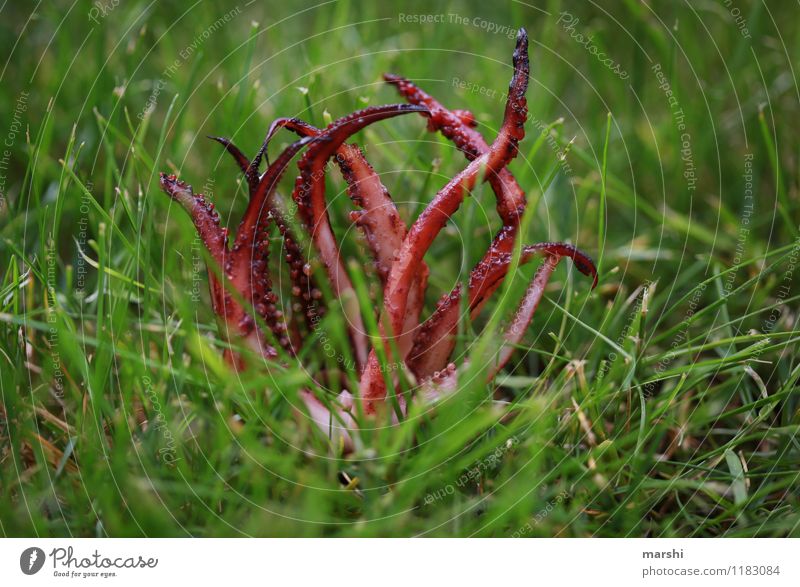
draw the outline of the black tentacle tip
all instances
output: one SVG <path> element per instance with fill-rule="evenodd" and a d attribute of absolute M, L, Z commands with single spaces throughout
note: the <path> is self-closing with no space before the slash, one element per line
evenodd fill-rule
<path fill-rule="evenodd" d="M 593 278 L 593 282 L 591 288 L 593 290 L 597 287 L 599 278 L 596 266 L 592 258 L 577 249 L 576 249 L 572 259 L 575 266 L 582 274 Z"/>
<path fill-rule="evenodd" d="M 535 250 L 544 251 L 558 257 L 567 257 L 571 259 L 575 267 L 583 274 L 593 278 L 592 291 L 598 285 L 598 275 L 595 263 L 592 258 L 570 243 L 558 242 L 542 242 L 528 248 L 532 251 Z"/>
<path fill-rule="evenodd" d="M 420 104 L 404 104 L 402 109 L 411 112 L 417 112 L 430 118 L 431 113 L 428 107 L 424 105 Z"/>
<path fill-rule="evenodd" d="M 530 70 L 530 64 L 528 50 L 528 36 L 525 27 L 520 27 L 518 31 L 515 49 L 512 56 L 512 63 L 514 70 L 514 74 L 509 85 L 509 96 L 512 92 L 516 91 L 520 98 L 523 96 L 527 89 Z M 516 90 L 514 86 L 519 86 Z"/>
<path fill-rule="evenodd" d="M 283 128 L 289 128 L 302 137 L 309 137 L 319 133 L 319 129 L 297 117 L 279 117 L 272 121 L 269 127 L 266 135 L 261 147 L 253 160 L 252 165 L 254 166 L 260 163 L 261 156 L 264 158 L 268 167 L 270 166 L 270 162 L 268 154 L 268 148 L 272 140 L 279 130 Z M 295 143 L 296 145 L 305 146 L 309 141 L 303 143 Z"/>
<path fill-rule="evenodd" d="M 579 262 L 575 264 L 579 271 L 580 271 L 585 275 L 589 276 L 593 278 L 591 289 L 593 290 L 597 287 L 599 280 L 599 276 L 595 265 L 592 259 L 585 255 L 585 259 L 583 259 Z"/>
<path fill-rule="evenodd" d="M 595 263 L 591 257 L 576 247 L 568 245 L 572 251 L 570 255 L 574 265 L 582 274 L 593 278 L 591 289 L 594 290 L 598 284 L 599 277 Z"/>
<path fill-rule="evenodd" d="M 420 104 L 401 103 L 399 104 L 390 104 L 368 107 L 349 116 L 355 116 L 358 118 L 364 118 L 369 119 L 373 117 L 382 117 L 389 113 L 397 113 L 401 114 L 417 112 L 427 116 L 431 115 L 430 111 L 427 106 Z M 335 122 L 331 124 L 337 124 Z"/>
<path fill-rule="evenodd" d="M 515 64 L 520 58 L 524 58 L 527 62 L 528 52 L 528 47 L 529 43 L 527 31 L 524 27 L 520 27 L 517 33 L 515 50 L 513 56 L 513 60 Z"/>
<path fill-rule="evenodd" d="M 222 145 L 227 149 L 233 149 L 238 151 L 238 149 L 231 140 L 225 137 L 219 136 L 209 135 L 205 137 Z"/>

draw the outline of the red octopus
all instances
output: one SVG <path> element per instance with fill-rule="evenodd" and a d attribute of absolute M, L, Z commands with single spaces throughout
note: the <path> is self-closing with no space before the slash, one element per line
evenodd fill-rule
<path fill-rule="evenodd" d="M 384 306 L 379 323 L 384 350 L 391 362 L 405 365 L 419 383 L 418 396 L 427 402 L 456 388 L 458 372 L 450 360 L 455 344 L 462 293 L 460 285 L 441 298 L 430 316 L 420 323 L 429 271 L 423 257 L 464 198 L 479 181 L 487 181 L 495 194 L 497 211 L 503 223 L 487 251 L 469 275 L 467 308 L 475 317 L 502 283 L 512 261 L 514 244 L 526 203 L 525 193 L 506 166 L 516 157 L 527 117 L 526 93 L 529 76 L 528 40 L 525 30 L 520 28 L 513 57 L 514 72 L 509 87 L 502 126 L 490 145 L 477 130 L 473 114 L 463 110 L 449 110 L 406 78 L 388 74 L 383 76 L 408 103 L 370 107 L 340 118 L 321 130 L 297 118 L 280 118 L 271 125 L 261 148 L 251 161 L 228 139 L 215 137 L 235 159 L 246 178 L 250 199 L 232 246 L 213 205 L 173 175 L 160 174 L 161 188 L 187 210 L 215 266 L 208 269 L 213 308 L 228 339 L 240 339 L 266 360 L 280 360 L 279 346 L 290 358 L 315 331 L 323 314 L 322 297 L 276 190 L 284 172 L 296 155 L 302 152 L 292 197 L 297 207 L 300 228 L 309 235 L 336 298 L 354 295 L 354 288 L 345 269 L 327 210 L 325 195 L 325 173 L 330 160 L 334 159 L 348 187 L 347 192 L 355 207 L 350 217 L 363 233 L 383 289 Z M 463 153 L 469 164 L 438 192 L 409 228 L 404 223 L 388 191 L 357 145 L 345 143 L 353 134 L 378 121 L 413 112 L 426 117 L 429 131 L 441 133 Z M 360 379 L 358 394 L 342 393 L 333 411 L 307 388 L 300 393 L 311 418 L 330 436 L 339 438 L 347 449 L 353 447 L 349 431 L 355 427 L 354 401 L 360 402 L 365 415 L 375 414 L 387 401 L 387 382 L 375 349 L 370 349 L 361 316 L 348 313 L 349 338 Z M 522 248 L 520 263 L 544 257 L 503 335 L 505 341 L 487 375 L 490 381 L 506 364 L 531 321 L 553 271 L 563 257 L 571 258 L 579 271 L 598 280 L 593 261 L 569 243 L 542 243 Z M 278 308 L 269 269 L 269 231 L 274 222 L 282 236 L 294 298 L 291 319 Z M 282 128 L 299 135 L 261 174 L 259 170 L 271 138 Z M 233 351 L 226 351 L 226 359 L 240 369 L 246 362 Z M 408 398 L 398 393 L 399 409 L 405 413 Z"/>

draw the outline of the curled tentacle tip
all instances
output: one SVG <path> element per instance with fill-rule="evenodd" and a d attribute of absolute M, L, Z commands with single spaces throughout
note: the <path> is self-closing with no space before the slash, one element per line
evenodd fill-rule
<path fill-rule="evenodd" d="M 206 135 L 206 139 L 207 138 L 220 144 L 228 148 L 234 146 L 231 140 L 225 137 L 219 136 L 210 135 Z"/>
<path fill-rule="evenodd" d="M 593 278 L 591 289 L 593 290 L 597 287 L 599 278 L 596 266 L 593 259 L 578 249 L 573 247 L 573 251 L 571 258 L 576 268 L 583 274 Z"/>
<path fill-rule="evenodd" d="M 311 125 L 296 117 L 281 117 L 274 120 L 270 125 L 265 141 L 265 146 L 268 145 L 271 140 L 280 129 L 287 127 L 303 135 L 308 135 L 317 134 L 318 130 Z"/>
<path fill-rule="evenodd" d="M 425 116 L 431 117 L 432 113 L 428 107 L 421 104 L 417 105 L 409 104 L 412 108 L 409 108 L 409 111 L 415 111 Z"/>
<path fill-rule="evenodd" d="M 590 264 L 586 268 L 589 272 L 583 272 L 587 275 L 592 276 L 593 280 L 591 288 L 593 290 L 598 286 L 599 276 L 595 264 L 589 258 Z"/>
<path fill-rule="evenodd" d="M 591 288 L 592 290 L 596 288 L 599 278 L 596 266 L 593 259 L 575 247 L 572 259 L 574 264 L 579 271 L 584 274 L 593 278 L 593 282 Z"/>
<path fill-rule="evenodd" d="M 593 281 L 592 280 L 591 290 L 594 290 L 598 286 L 599 277 L 595 266 L 593 262 L 589 258 L 589 263 L 585 263 L 583 262 L 575 264 L 579 271 L 585 275 L 592 277 Z"/>
<path fill-rule="evenodd" d="M 598 285 L 598 275 L 595 263 L 589 256 L 572 244 L 561 242 L 544 242 L 523 248 L 526 254 L 531 254 L 537 252 L 543 252 L 557 258 L 566 257 L 570 258 L 577 269 L 583 274 L 593 278 L 592 290 Z"/>

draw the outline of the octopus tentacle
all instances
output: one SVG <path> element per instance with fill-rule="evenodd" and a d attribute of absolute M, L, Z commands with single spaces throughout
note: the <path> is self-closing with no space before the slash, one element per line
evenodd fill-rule
<path fill-rule="evenodd" d="M 298 300 L 296 307 L 297 314 L 302 314 L 306 326 L 310 331 L 315 325 L 313 318 L 322 314 L 322 309 L 314 307 L 321 295 L 312 283 L 309 267 L 282 211 L 277 204 L 275 191 L 280 180 L 291 160 L 310 140 L 300 141 L 288 146 L 262 176 L 258 174 L 258 162 L 254 159 L 252 163 L 230 140 L 222 137 L 210 137 L 224 146 L 234 158 L 248 181 L 250 200 L 247 210 L 239 227 L 234 245 L 234 253 L 228 271 L 235 276 L 245 276 L 250 272 L 252 280 L 269 269 L 265 266 L 249 269 L 254 243 L 267 241 L 268 236 L 266 223 L 271 219 L 275 222 L 282 237 L 292 286 L 292 296 Z M 269 311 L 271 329 L 287 351 L 292 352 L 301 345 L 295 324 L 294 340 L 288 340 L 286 323 L 274 320 L 272 314 L 276 314 L 279 320 L 284 315 L 274 307 L 277 300 L 274 294 L 259 293 L 256 302 L 260 301 L 262 310 Z M 243 291 L 251 289 L 244 283 L 239 284 Z M 265 223 L 260 227 L 259 222 Z"/>
<path fill-rule="evenodd" d="M 263 219 L 269 218 L 276 210 L 273 197 L 281 178 L 295 155 L 311 142 L 312 138 L 303 138 L 288 146 L 271 165 L 260 179 L 249 200 L 247 208 L 241 221 L 233 247 L 234 251 L 243 250 L 252 245 L 253 241 L 258 237 L 258 228 Z"/>
<path fill-rule="evenodd" d="M 494 363 L 490 368 L 486 377 L 487 382 L 491 382 L 508 362 L 531 322 L 544 294 L 545 288 L 553 272 L 562 258 L 571 257 L 581 272 L 594 277 L 594 287 L 598 281 L 593 261 L 570 245 L 562 243 L 542 243 L 531 247 L 526 247 L 521 260 L 528 260 L 531 253 L 544 253 L 545 259 L 537 270 L 517 308 L 511 321 L 502 334 L 503 343 L 496 353 Z M 457 384 L 457 370 L 452 362 L 445 367 L 430 374 L 420 387 L 420 393 L 426 401 L 434 401 L 455 391 Z M 508 270 L 508 263 L 505 263 L 501 273 Z"/>
<path fill-rule="evenodd" d="M 462 292 L 460 283 L 450 293 L 443 296 L 430 318 L 423 323 L 407 360 L 409 367 L 420 381 L 430 377 L 445 367 L 455 345 L 454 335 L 457 328 Z M 509 268 L 513 254 L 495 251 L 493 255 L 486 255 L 471 273 L 468 283 L 468 310 L 473 318 L 479 313 L 485 304 L 502 283 Z M 582 273 L 594 277 L 593 288 L 596 284 L 597 276 L 596 269 L 592 260 L 578 249 L 567 243 L 546 242 L 523 247 L 519 264 L 525 264 L 538 255 L 558 258 L 567 257 L 572 259 L 577 269 Z"/>
<path fill-rule="evenodd" d="M 192 187 L 176 177 L 162 172 L 159 179 L 160 186 L 164 192 L 183 207 L 189 215 L 205 247 L 219 268 L 224 268 L 224 260 L 228 247 L 228 240 L 227 229 L 220 227 L 219 215 L 214 209 L 212 204 L 206 201 L 202 194 L 194 194 Z M 214 271 L 209 271 L 209 282 L 213 309 L 217 315 L 222 315 L 225 302 L 224 297 L 224 291 Z"/>
<path fill-rule="evenodd" d="M 319 321 L 324 315 L 324 308 L 319 304 L 323 293 L 315 286 L 311 273 L 311 265 L 307 262 L 300 245 L 295 239 L 290 227 L 282 212 L 276 207 L 272 212 L 282 238 L 285 251 L 284 258 L 289 268 L 289 276 L 292 284 L 291 293 L 295 301 L 294 310 L 298 313 L 302 313 L 305 324 L 309 332 L 316 328 Z"/>
<path fill-rule="evenodd" d="M 372 167 L 366 160 L 360 148 L 352 144 L 338 146 L 335 159 L 348 186 L 348 195 L 355 205 L 363 209 L 350 214 L 351 218 L 364 233 L 368 244 L 375 260 L 377 272 L 382 281 L 385 282 L 396 252 L 399 248 L 406 233 L 406 228 L 389 193 Z M 283 118 L 272 122 L 267 142 L 277 128 L 286 128 L 302 136 L 318 136 L 322 131 L 297 118 Z"/>
<path fill-rule="evenodd" d="M 359 147 L 355 145 L 343 145 L 338 152 L 341 171 L 348 185 L 348 193 L 352 201 L 363 209 L 351 214 L 351 218 L 363 231 L 373 255 L 378 275 L 382 284 L 386 285 L 397 252 L 401 247 L 407 232 L 405 224 L 402 220 L 390 195 L 371 166 L 364 157 Z M 422 262 L 411 286 L 402 328 L 397 334 L 400 346 L 406 347 L 412 342 L 422 309 L 429 271 L 426 263 Z"/>
<path fill-rule="evenodd" d="M 476 316 L 502 283 L 514 259 L 514 245 L 526 203 L 525 194 L 507 167 L 517 154 L 527 116 L 526 92 L 530 72 L 527 33 L 520 28 L 513 57 L 513 70 L 502 125 L 490 145 L 478 131 L 475 117 L 467 110 L 449 110 L 404 77 L 384 75 L 410 104 L 388 105 L 364 109 L 339 119 L 321 130 L 297 118 L 275 119 L 255 157 L 251 161 L 228 138 L 212 137 L 233 157 L 246 180 L 250 197 L 231 249 L 228 245 L 227 229 L 221 227 L 211 204 L 174 176 L 161 175 L 161 187 L 188 211 L 214 263 L 221 267 L 221 276 L 209 273 L 213 305 L 227 336 L 236 336 L 270 360 L 277 355 L 245 306 L 252 305 L 284 348 L 290 351 L 299 345 L 301 330 L 296 320 L 303 309 L 309 333 L 317 325 L 319 290 L 312 289 L 311 270 L 290 228 L 276 188 L 289 163 L 304 149 L 292 194 L 303 230 L 308 230 L 336 296 L 346 303 L 355 293 L 340 258 L 339 247 L 329 219 L 325 194 L 325 172 L 333 154 L 347 184 L 347 193 L 357 209 L 349 216 L 364 234 L 384 291 L 384 309 L 379 322 L 382 344 L 391 360 L 407 365 L 420 383 L 417 393 L 426 401 L 457 388 L 457 370 L 451 359 L 463 294 L 470 314 Z M 358 146 L 345 144 L 348 138 L 373 122 L 415 111 L 428 117 L 428 127 L 452 141 L 469 163 L 436 194 L 408 230 L 388 192 Z M 440 299 L 433 314 L 418 328 L 429 270 L 423 259 L 436 238 L 477 182 L 488 182 L 494 191 L 502 226 L 482 259 L 471 271 L 464 294 L 460 285 Z M 494 363 L 486 368 L 490 380 L 508 363 L 515 347 L 530 324 L 556 266 L 563 257 L 570 257 L 579 271 L 598 279 L 593 261 L 573 246 L 562 243 L 542 243 L 522 248 L 520 262 L 524 264 L 539 254 L 544 257 L 504 332 Z M 355 308 L 346 317 L 357 368 L 362 372 L 358 390 L 365 413 L 372 414 L 397 382 L 381 373 L 375 347 L 369 353 L 361 315 Z M 304 388 L 299 395 L 309 419 L 346 451 L 353 450 L 353 398 L 346 390 L 333 405 Z M 290 332 L 278 307 L 269 272 L 269 237 L 274 222 L 284 240 L 296 304 Z M 281 127 L 293 131 L 302 137 L 283 151 L 271 165 L 267 153 L 270 142 Z M 246 365 L 235 353 L 226 350 L 226 359 L 234 365 Z M 408 398 L 398 396 L 401 411 L 405 411 Z M 260 174 L 261 160 L 266 159 L 267 170 Z"/>
<path fill-rule="evenodd" d="M 463 110 L 449 110 L 410 81 L 400 76 L 384 73 L 384 79 L 398 89 L 399 93 L 411 103 L 425 105 L 431 113 L 428 127 L 432 132 L 437 131 L 453 142 L 469 161 L 486 152 L 489 148 L 484 138 L 475 128 L 477 124 L 471 112 Z M 488 178 L 497 200 L 497 211 L 503 222 L 503 226 L 492 242 L 484 258 L 473 271 L 477 271 L 480 264 L 490 261 L 492 256 L 512 250 L 517 229 L 526 204 L 526 195 L 510 171 L 505 168 Z"/>
<path fill-rule="evenodd" d="M 336 151 L 336 161 L 348 186 L 348 195 L 355 205 L 363 209 L 350 214 L 351 218 L 364 233 L 374 258 L 379 277 L 385 283 L 396 250 L 399 249 L 406 232 L 406 228 L 391 197 L 372 167 L 366 160 L 360 148 L 355 145 L 341 145 Z M 297 118 L 283 118 L 272 122 L 267 141 L 272 136 L 277 128 L 286 128 L 302 136 L 318 136 L 322 131 Z"/>
<path fill-rule="evenodd" d="M 246 176 L 251 164 L 237 147 L 227 139 L 215 137 L 236 160 L 245 173 L 250 191 L 250 199 L 245 213 L 239 225 L 234 243 L 225 267 L 227 277 L 235 288 L 251 303 L 259 316 L 263 318 L 279 343 L 287 352 L 294 353 L 295 347 L 289 335 L 289 330 L 283 312 L 276 307 L 277 297 L 273 291 L 269 271 L 269 225 L 279 215 L 273 200 L 277 185 L 292 159 L 310 140 L 298 141 L 285 149 L 257 182 Z"/>
<path fill-rule="evenodd" d="M 296 182 L 293 197 L 298 206 L 301 217 L 309 229 L 337 297 L 341 297 L 345 292 L 354 291 L 349 278 L 342 264 L 337 243 L 330 224 L 325 201 L 325 167 L 328 160 L 350 136 L 372 123 L 392 117 L 408 113 L 424 111 L 424 107 L 400 104 L 366 108 L 333 122 L 317 136 L 298 164 L 300 175 Z M 349 329 L 359 370 L 365 365 L 367 357 L 367 341 L 365 331 L 361 317 L 357 312 L 349 317 Z"/>
<path fill-rule="evenodd" d="M 227 152 L 231 154 L 247 179 L 251 198 L 255 196 L 262 181 L 267 187 L 263 197 L 263 205 L 268 208 L 267 214 L 275 220 L 284 239 L 284 245 L 287 251 L 286 259 L 290 267 L 290 275 L 294 284 L 293 294 L 298 296 L 304 291 L 306 303 L 313 303 L 309 297 L 312 293 L 307 272 L 306 265 L 299 247 L 293 238 L 285 218 L 273 201 L 275 188 L 286 166 L 297 151 L 294 144 L 259 178 L 258 173 L 259 162 L 266 148 L 266 143 L 252 163 L 230 140 L 223 137 L 210 137 L 224 146 Z M 353 442 L 348 430 L 354 428 L 355 422 L 350 413 L 337 410 L 337 414 L 342 421 L 342 425 L 337 424 L 329 409 L 309 389 L 301 389 L 299 394 L 314 424 L 337 444 L 341 442 L 344 452 L 353 451 Z M 243 237 L 239 255 L 242 261 L 247 260 L 247 250 L 252 248 L 249 239 Z M 253 240 L 257 239 L 251 216 L 247 226 L 243 221 L 237 236 L 237 242 L 240 235 L 246 235 L 248 228 L 254 228 Z M 237 273 L 243 267 L 229 263 L 229 273 Z M 274 295 L 268 299 L 262 298 L 263 303 L 275 303 Z M 257 229 L 264 239 L 264 226 Z M 305 311 L 306 318 L 310 318 L 313 314 Z M 253 275 L 259 268 L 253 267 Z M 263 216 L 263 210 L 259 210 L 259 214 Z M 280 329 L 276 334 L 283 334 Z"/>
<path fill-rule="evenodd" d="M 286 148 L 261 177 L 249 201 L 248 206 L 239 225 L 226 271 L 230 280 L 239 291 L 246 295 L 258 314 L 264 319 L 283 348 L 290 352 L 295 351 L 288 333 L 288 327 L 282 311 L 276 307 L 277 297 L 272 288 L 268 263 L 269 241 L 269 226 L 278 214 L 274 201 L 274 195 L 281 178 L 295 155 L 308 144 L 309 139 L 301 139 Z"/>
<path fill-rule="evenodd" d="M 390 195 L 370 164 L 366 161 L 360 148 L 355 145 L 341 145 L 336 151 L 336 161 L 348 186 L 348 195 L 355 205 L 364 209 L 351 214 L 351 218 L 364 233 L 374 258 L 379 277 L 385 282 L 395 253 L 405 236 L 406 229 Z M 281 118 L 273 122 L 267 136 L 266 144 L 278 128 L 286 128 L 302 136 L 318 136 L 322 131 L 298 118 Z"/>
<path fill-rule="evenodd" d="M 396 87 L 400 94 L 413 104 L 425 105 L 430 112 L 428 128 L 433 132 L 438 131 L 455 144 L 469 161 L 487 152 L 488 146 L 484 138 L 475 128 L 477 124 L 472 113 L 464 110 L 449 110 L 434 98 L 405 78 L 391 74 L 385 74 L 384 79 Z M 423 377 L 443 368 L 455 343 L 449 335 L 454 331 L 458 319 L 457 304 L 453 305 L 453 296 L 445 296 L 440 301 L 432 315 L 417 335 L 409 366 L 417 377 Z M 471 272 L 469 282 L 477 283 L 485 266 L 489 266 L 499 256 L 512 250 L 518 226 L 526 201 L 525 194 L 510 171 L 504 167 L 497 174 L 490 176 L 488 180 L 497 198 L 497 210 L 504 224 L 494 239 L 483 258 Z M 525 54 L 525 46 L 518 44 L 515 65 L 530 70 L 527 62 L 519 53 Z M 515 99 L 517 107 L 524 106 L 524 88 Z M 439 347 L 429 356 L 425 354 L 430 346 Z M 440 307 L 448 303 L 448 307 Z"/>
<path fill-rule="evenodd" d="M 561 256 L 548 254 L 537 270 L 516 310 L 513 318 L 503 334 L 504 343 L 498 351 L 496 362 L 489 371 L 487 378 L 491 381 L 495 376 L 506 364 L 515 350 L 514 346 L 519 343 L 533 318 L 535 312 L 544 294 L 545 288 L 553 272 L 562 258 Z"/>
<path fill-rule="evenodd" d="M 359 147 L 355 145 L 342 145 L 336 151 L 336 161 L 348 186 L 348 195 L 355 205 L 363 209 L 351 213 L 351 218 L 365 235 L 369 247 L 374 258 L 377 271 L 383 285 L 386 283 L 396 252 L 401 246 L 407 230 L 389 193 Z M 416 276 L 409 299 L 401 337 L 413 337 L 424 302 L 424 293 L 427 285 L 428 271 L 427 265 L 423 263 L 420 273 Z M 286 128 L 301 136 L 317 136 L 321 131 L 308 123 L 297 118 L 278 118 L 271 125 L 264 145 L 269 142 L 279 128 Z"/>
<path fill-rule="evenodd" d="M 159 181 L 162 190 L 185 209 L 190 216 L 201 239 L 206 248 L 216 262 L 222 265 L 228 246 L 226 229 L 220 227 L 220 218 L 214 207 L 213 203 L 206 201 L 204 194 L 195 194 L 191 185 L 179 179 L 174 175 L 168 175 L 162 172 Z"/>
<path fill-rule="evenodd" d="M 449 218 L 460 206 L 466 192 L 473 188 L 482 170 L 484 181 L 503 168 L 516 156 L 518 143 L 524 136 L 524 123 L 527 116 L 524 94 L 528 84 L 529 69 L 527 51 L 527 36 L 524 29 L 520 29 L 514 54 L 514 74 L 511 81 L 503 122 L 497 137 L 487 151 L 474 159 L 439 192 L 410 229 L 391 271 L 384 297 L 386 315 L 383 321 L 384 332 L 401 332 L 413 275 L 418 271 L 424 255 Z M 375 412 L 375 405 L 386 396 L 386 388 L 374 350 L 362 377 L 360 390 L 366 413 Z M 399 360 L 404 360 L 410 348 L 403 348 L 398 345 Z"/>
<path fill-rule="evenodd" d="M 489 157 L 487 163 L 489 169 L 501 170 L 518 154 L 518 145 L 525 135 L 524 125 L 528 115 L 526 95 L 530 72 L 530 64 L 528 54 L 528 39 L 525 28 L 520 28 L 517 37 L 517 41 L 512 59 L 514 71 L 509 87 L 503 121 L 498 135 L 489 151 Z M 504 149 L 493 148 L 499 142 L 503 145 Z"/>
<path fill-rule="evenodd" d="M 200 237 L 216 264 L 224 270 L 229 261 L 231 253 L 228 249 L 228 240 L 227 229 L 219 227 L 219 216 L 212 203 L 206 201 L 202 194 L 195 194 L 191 186 L 172 175 L 161 173 L 159 182 L 162 189 L 188 212 Z M 209 279 L 214 312 L 223 322 L 226 328 L 233 328 L 236 335 L 242 338 L 252 349 L 269 358 L 273 358 L 277 355 L 273 347 L 267 344 L 251 316 L 223 287 L 218 278 L 210 270 Z M 241 365 L 241 360 L 226 350 L 226 354 L 233 364 Z"/>
<path fill-rule="evenodd" d="M 226 150 L 234 159 L 240 168 L 242 173 L 246 175 L 251 163 L 244 153 L 228 138 L 219 136 L 208 136 L 208 138 L 222 145 Z M 252 195 L 258 182 L 248 182 L 250 195 Z"/>
<path fill-rule="evenodd" d="M 489 147 L 482 135 L 475 128 L 477 124 L 472 113 L 462 110 L 449 110 L 434 98 L 407 79 L 393 74 L 384 74 L 384 79 L 396 87 L 398 91 L 409 103 L 423 105 L 429 109 L 430 113 L 428 128 L 431 132 L 439 132 L 454 144 L 470 161 L 486 152 Z M 497 198 L 497 211 L 504 225 L 517 225 L 526 201 L 524 192 L 511 172 L 504 168 L 487 178 Z"/>
<path fill-rule="evenodd" d="M 337 157 L 343 176 L 348 186 L 348 194 L 353 203 L 362 209 L 351 213 L 351 218 L 364 233 L 369 247 L 373 254 L 378 277 L 385 283 L 394 260 L 394 255 L 401 245 L 406 233 L 406 227 L 386 189 L 370 164 L 364 158 L 360 148 L 353 144 L 341 146 Z"/>

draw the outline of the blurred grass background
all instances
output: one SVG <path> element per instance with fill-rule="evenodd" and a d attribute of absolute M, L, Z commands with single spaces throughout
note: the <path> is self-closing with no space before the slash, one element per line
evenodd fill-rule
<path fill-rule="evenodd" d="M 657 3 L 628 0 L 605 5 L 576 2 L 325 2 L 302 7 L 271 1 L 250 3 L 64 2 L 3 4 L 0 22 L 0 179 L 0 528 L 4 535 L 77 536 L 779 536 L 800 534 L 798 504 L 798 258 L 798 172 L 800 97 L 795 68 L 800 52 L 796 6 L 757 2 Z M 451 108 L 470 108 L 489 141 L 501 122 L 515 30 L 525 25 L 532 40 L 528 135 L 512 168 L 536 210 L 526 241 L 570 240 L 601 262 L 600 286 L 595 290 L 563 263 L 529 333 L 501 381 L 504 402 L 492 402 L 488 387 L 469 381 L 434 413 L 420 408 L 402 424 L 365 431 L 355 454 L 344 458 L 317 430 L 293 413 L 298 388 L 310 377 L 300 366 L 270 366 L 234 374 L 221 360 L 199 244 L 190 223 L 157 188 L 158 171 L 173 171 L 212 197 L 224 221 L 234 227 L 247 201 L 235 167 L 205 135 L 229 136 L 249 154 L 258 148 L 272 118 L 296 115 L 318 125 L 363 106 L 399 101 L 380 76 L 387 71 L 407 75 Z M 415 116 L 371 126 L 357 137 L 408 221 L 463 164 L 463 157 Z M 425 258 L 432 268 L 428 309 L 479 259 L 498 224 L 491 190 L 478 188 Z M 342 181 L 334 172 L 327 184 L 345 252 L 368 266 L 362 246 L 349 227 Z M 460 362 L 492 313 L 507 315 L 514 300 L 503 299 L 468 328 L 460 347 Z M 327 326 L 343 353 L 342 316 L 332 311 Z M 326 360 L 312 344 L 303 360 L 311 373 Z M 511 294 L 520 294 L 533 267 L 521 269 Z"/>

